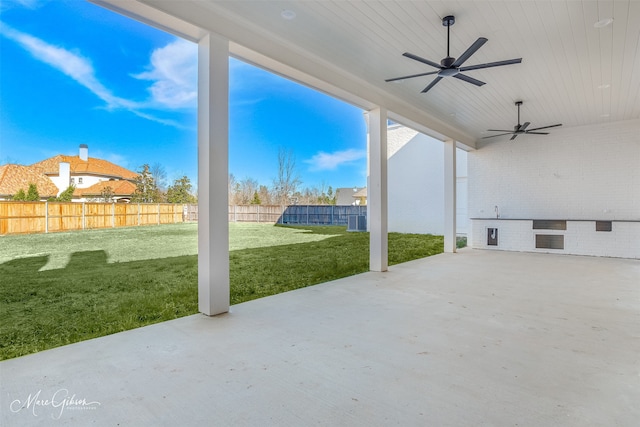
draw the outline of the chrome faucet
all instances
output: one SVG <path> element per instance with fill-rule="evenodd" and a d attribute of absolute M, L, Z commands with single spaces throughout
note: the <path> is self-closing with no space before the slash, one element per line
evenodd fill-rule
<path fill-rule="evenodd" d="M 499 211 L 499 209 L 497 205 L 495 205 L 494 211 L 495 209 L 496 218 L 500 218 Z"/>

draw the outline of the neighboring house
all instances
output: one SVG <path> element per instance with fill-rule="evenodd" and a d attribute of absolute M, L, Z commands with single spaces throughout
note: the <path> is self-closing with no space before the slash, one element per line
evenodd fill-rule
<path fill-rule="evenodd" d="M 355 205 L 361 205 L 363 206 L 367 204 L 367 188 L 365 187 L 355 192 L 352 196 L 353 199 L 355 199 Z"/>
<path fill-rule="evenodd" d="M 351 206 L 366 205 L 366 187 L 350 187 L 346 188 L 340 188 L 336 189 L 336 205 L 341 206 Z"/>
<path fill-rule="evenodd" d="M 440 141 L 401 125 L 393 123 L 388 126 L 387 140 L 388 172 L 388 232 L 431 234 L 442 235 L 444 231 L 444 144 Z M 467 234 L 469 230 L 467 210 L 467 153 L 457 148 L 457 195 L 456 199 L 457 211 L 457 234 Z"/>
<path fill-rule="evenodd" d="M 57 155 L 29 166 L 7 165 L 0 167 L 0 199 L 8 199 L 22 187 L 26 192 L 30 183 L 36 183 L 41 199 L 45 200 L 50 197 L 55 197 L 72 185 L 76 187 L 73 197 L 74 202 L 79 202 L 100 199 L 105 192 L 111 193 L 113 201 L 122 202 L 129 202 L 136 189 L 135 180 L 137 173 L 105 160 L 88 157 L 88 145 L 80 144 L 78 156 Z"/>
<path fill-rule="evenodd" d="M 41 199 L 45 200 L 48 198 L 57 196 L 59 189 L 51 180 L 38 169 L 33 167 L 13 164 L 0 165 L 0 200 L 8 200 L 21 189 L 26 193 L 31 183 L 36 185 Z"/>

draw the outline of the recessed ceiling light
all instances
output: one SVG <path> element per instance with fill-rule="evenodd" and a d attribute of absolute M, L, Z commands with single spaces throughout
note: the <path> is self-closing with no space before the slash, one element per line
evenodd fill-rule
<path fill-rule="evenodd" d="M 611 115 L 607 114 L 602 114 L 601 117 L 603 118 L 607 118 Z"/>
<path fill-rule="evenodd" d="M 293 10 L 285 9 L 281 11 L 281 17 L 286 20 L 293 20 L 296 16 L 296 14 Z"/>
<path fill-rule="evenodd" d="M 610 84 L 605 84 L 598 86 L 598 89 L 605 89 L 610 88 Z"/>
<path fill-rule="evenodd" d="M 597 28 L 603 28 L 613 23 L 614 19 L 612 18 L 606 18 L 604 19 L 603 19 L 594 23 L 594 27 Z"/>

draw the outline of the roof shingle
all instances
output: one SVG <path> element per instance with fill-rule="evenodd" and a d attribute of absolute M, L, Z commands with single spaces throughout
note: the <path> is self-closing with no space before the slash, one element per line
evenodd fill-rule
<path fill-rule="evenodd" d="M 119 180 L 117 181 L 101 181 L 87 188 L 77 188 L 74 192 L 74 197 L 83 197 L 100 196 L 107 187 L 111 187 L 111 190 L 114 196 L 131 196 L 135 191 L 137 187 L 132 182 L 125 180 Z"/>
<path fill-rule="evenodd" d="M 58 188 L 47 176 L 42 173 L 41 169 L 30 166 L 26 166 L 13 164 L 0 165 L 0 196 L 4 197 L 14 195 L 21 189 L 26 192 L 31 183 L 36 184 L 40 197 L 55 197 L 58 193 Z"/>
<path fill-rule="evenodd" d="M 81 160 L 79 156 L 56 155 L 55 156 L 33 164 L 32 167 L 40 168 L 44 174 L 49 174 L 56 175 L 59 171 L 59 163 L 67 161 L 70 165 L 70 171 L 72 175 L 85 174 L 92 174 L 124 179 L 133 179 L 138 175 L 136 173 L 103 159 L 89 157 L 87 161 Z"/>

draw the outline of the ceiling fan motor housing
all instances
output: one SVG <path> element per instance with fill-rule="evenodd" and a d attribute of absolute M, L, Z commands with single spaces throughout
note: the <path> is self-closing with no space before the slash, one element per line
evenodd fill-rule
<path fill-rule="evenodd" d="M 456 58 L 451 57 L 447 57 L 441 60 L 441 65 L 446 68 L 448 68 L 452 66 L 455 61 Z"/>

